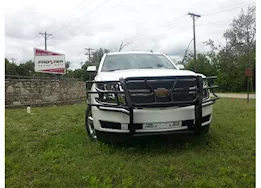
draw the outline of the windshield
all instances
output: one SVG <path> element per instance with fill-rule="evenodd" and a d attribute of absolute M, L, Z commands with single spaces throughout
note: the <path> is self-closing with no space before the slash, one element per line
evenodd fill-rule
<path fill-rule="evenodd" d="M 121 54 L 119 55 L 107 55 L 106 57 L 101 71 L 104 72 L 119 70 L 128 69 L 176 69 L 176 67 L 164 56 L 160 54 Z"/>

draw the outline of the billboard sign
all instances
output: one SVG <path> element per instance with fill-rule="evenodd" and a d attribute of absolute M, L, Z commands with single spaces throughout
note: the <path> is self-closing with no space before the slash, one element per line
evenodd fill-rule
<path fill-rule="evenodd" d="M 60 53 L 54 52 L 36 48 L 34 48 L 34 56 L 35 68 L 35 72 L 49 73 L 56 74 L 64 74 L 66 73 L 65 64 L 65 55 Z"/>

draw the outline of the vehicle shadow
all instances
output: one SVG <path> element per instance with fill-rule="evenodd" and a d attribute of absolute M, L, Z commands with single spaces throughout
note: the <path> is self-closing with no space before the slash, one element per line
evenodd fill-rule
<path fill-rule="evenodd" d="M 130 148 L 134 149 L 141 150 L 145 148 L 150 150 L 154 150 L 165 148 L 174 148 L 178 149 L 193 148 L 200 145 L 208 145 L 209 140 L 211 136 L 212 135 L 206 134 L 208 135 L 202 135 L 198 136 L 193 134 L 185 134 L 187 135 L 181 134 L 183 135 L 168 135 L 162 136 L 164 135 L 157 136 L 153 136 L 137 137 L 132 139 L 119 142 L 106 141 L 105 143 L 110 147 L 117 149 L 122 149 L 126 148 L 126 149 Z"/>

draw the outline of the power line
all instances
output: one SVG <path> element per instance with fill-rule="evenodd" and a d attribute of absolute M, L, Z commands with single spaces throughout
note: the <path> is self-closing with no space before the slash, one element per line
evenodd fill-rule
<path fill-rule="evenodd" d="M 210 24 L 217 23 L 224 21 L 229 21 L 227 20 L 231 21 L 234 19 L 232 18 L 230 19 L 225 19 L 214 21 L 209 22 L 195 25 L 197 26 L 206 25 Z M 230 7 L 222 9 L 216 9 L 216 11 L 212 11 L 211 13 L 215 13 L 219 11 L 217 10 L 221 10 L 220 13 L 221 11 L 224 12 L 223 10 L 230 10 L 230 9 L 235 7 L 236 8 L 245 8 L 245 5 L 244 7 L 240 7 L 236 6 L 238 7 L 232 6 L 234 7 Z M 213 15 L 211 14 L 206 14 L 203 16 L 208 16 Z M 246 3 L 248 4 L 246 5 L 251 5 L 251 2 L 250 4 Z M 241 4 L 243 3 L 239 4 L 239 5 L 243 5 Z M 214 15 L 216 15 L 216 14 L 212 14 Z"/>
<path fill-rule="evenodd" d="M 215 9 L 204 12 L 203 13 L 204 18 L 205 16 L 209 16 L 215 13 L 222 12 L 236 8 L 245 8 L 240 6 L 245 5 L 243 6 L 247 5 L 251 5 L 252 3 L 256 3 L 254 2 L 250 3 L 248 2 L 244 2 L 239 4 L 238 3 L 224 8 L 219 9 Z"/>
<path fill-rule="evenodd" d="M 86 2 L 85 0 L 78 5 L 78 6 L 73 9 L 73 11 L 71 11 L 67 14 L 64 16 L 60 17 L 60 19 L 55 22 L 54 23 L 49 25 L 46 29 L 47 30 L 52 27 L 56 27 L 54 26 L 56 25 L 63 20 L 66 16 L 71 15 L 71 13 L 72 13 L 78 8 Z"/>
<path fill-rule="evenodd" d="M 173 28 L 178 26 L 180 24 L 171 24 L 163 28 L 169 28 L 167 29 Z M 146 37 L 150 35 L 151 33 L 151 32 L 147 34 L 140 37 L 139 40 L 139 41 L 142 40 Z M 183 24 L 188 22 L 182 22 Z M 137 40 L 134 40 L 131 42 L 135 41 Z M 135 47 L 135 46 L 134 45 L 134 47 Z M 137 46 L 136 45 L 136 47 L 137 47 Z"/>
<path fill-rule="evenodd" d="M 108 11 L 116 7 L 126 1 L 127 0 L 123 0 L 121 1 L 108 9 L 106 10 Z"/>
<path fill-rule="evenodd" d="M 60 17 L 60 19 L 52 24 L 51 24 L 47 27 L 44 29 L 47 30 L 50 28 L 53 28 L 60 22 L 64 19 L 64 16 Z M 83 2 L 76 7 L 75 8 L 74 10 L 68 13 L 66 16 L 68 16 L 70 13 L 75 12 L 73 11 L 75 10 L 79 7 L 84 3 L 85 3 L 85 0 Z M 37 34 L 36 37 L 38 36 Z"/>
<path fill-rule="evenodd" d="M 104 13 L 108 12 L 106 13 L 111 12 L 109 11 L 121 4 L 127 0 L 123 0 L 121 1 L 116 4 L 115 4 L 111 7 L 107 9 L 105 9 L 105 11 L 102 12 Z M 77 26 L 80 24 L 76 25 Z M 105 1 L 104 3 L 106 3 Z M 102 4 L 101 6 L 103 6 Z"/>
<path fill-rule="evenodd" d="M 244 3 L 238 4 L 236 4 L 232 6 L 220 9 L 216 9 L 205 12 L 209 14 L 206 15 L 210 15 L 212 13 L 217 12 L 221 12 L 232 8 L 236 8 L 234 7 L 238 8 L 238 6 L 243 6 L 241 5 L 246 3 L 245 1 Z M 198 25 L 207 25 L 207 24 L 219 22 L 220 21 L 214 21 L 216 22 L 212 22 L 200 24 Z M 174 24 L 172 24 L 171 23 L 166 26 L 169 28 L 171 28 L 173 25 L 176 26 L 175 22 Z M 140 37 L 136 37 L 139 39 L 149 35 L 150 33 L 147 34 Z M 132 42 L 135 40 L 130 41 Z"/>
<path fill-rule="evenodd" d="M 224 24 L 230 24 L 228 23 L 231 21 L 233 21 L 232 17 L 231 19 L 225 19 L 213 21 L 203 23 L 197 24 L 195 25 L 198 26 L 204 26 L 214 24 L 218 26 L 222 26 Z M 228 22 L 224 23 L 222 25 L 222 21 L 223 22 L 226 21 L 230 21 Z"/>
<path fill-rule="evenodd" d="M 199 25 L 199 26 L 203 25 L 207 25 L 212 23 L 216 23 L 222 21 L 226 21 L 224 20 L 221 20 L 217 21 L 211 22 L 200 24 L 196 25 L 198 26 Z M 169 23 L 168 28 L 172 28 L 174 26 L 175 28 L 176 24 L 170 24 Z M 148 34 L 146 35 L 144 36 L 146 36 L 150 35 Z M 144 37 L 143 35 L 142 37 Z M 196 20 L 195 19 L 195 21 L 196 21 Z M 184 23 L 184 22 L 183 21 L 183 23 Z"/>
<path fill-rule="evenodd" d="M 123 2 L 127 0 L 122 0 L 124 1 L 120 1 L 119 3 L 112 7 L 106 10 L 111 10 L 112 9 Z M 170 22 L 172 22 L 176 20 L 172 20 L 164 24 L 169 24 L 170 26 L 174 24 Z M 181 17 L 185 17 L 187 16 L 183 16 Z M 196 2 L 195 4 L 197 4 Z M 105 1 L 105 3 L 106 3 L 106 2 Z M 193 5 L 194 5 L 194 4 L 193 3 Z M 143 37 L 143 36 L 142 35 L 142 37 Z"/>
<path fill-rule="evenodd" d="M 47 50 L 47 38 L 50 36 L 52 36 L 52 34 L 47 34 L 46 31 L 43 33 L 40 32 L 39 34 L 43 36 L 44 36 L 45 42 L 45 50 Z"/>
<path fill-rule="evenodd" d="M 174 19 L 165 23 L 161 26 L 166 27 L 167 27 L 172 25 L 176 23 L 176 22 L 181 20 L 186 17 L 186 15 L 182 15 L 184 16 L 181 16 L 176 19 Z"/>
<path fill-rule="evenodd" d="M 177 27 L 176 22 L 169 24 L 165 27 L 168 28 L 173 28 L 173 26 L 176 27 L 176 25 Z M 185 24 L 183 23 L 188 23 L 188 21 L 186 21 L 181 23 Z M 185 14 L 184 18 L 186 16 Z"/>
<path fill-rule="evenodd" d="M 68 24 L 63 27 L 61 27 L 54 31 L 55 32 L 56 32 L 64 28 L 66 28 L 70 25 L 71 25 L 80 20 L 89 14 L 93 12 L 104 5 L 110 1 L 112 0 L 107 0 L 101 4 L 88 12 L 82 16 L 78 19 L 75 20 L 69 24 Z"/>
<path fill-rule="evenodd" d="M 119 2 L 120 3 L 115 4 L 111 7 L 107 9 L 104 11 L 103 10 L 103 14 L 105 11 L 108 12 L 117 6 L 121 4 L 127 0 L 123 0 Z M 105 1 L 105 3 L 106 3 L 106 2 Z M 76 21 L 75 20 L 75 22 L 76 22 Z M 78 25 L 79 25 L 79 24 L 78 23 Z M 77 25 L 76 24 L 76 26 L 77 26 Z M 77 30 L 77 27 L 76 28 Z M 74 36 L 73 35 L 73 37 L 74 37 Z"/>
<path fill-rule="evenodd" d="M 148 33 L 143 35 L 137 36 L 135 38 L 135 36 L 128 39 L 127 40 L 129 44 L 132 43 L 132 42 L 145 37 L 151 34 L 155 29 L 151 29 L 147 30 Z M 187 16 L 185 15 L 182 16 L 176 19 L 174 19 L 163 24 L 163 25 L 157 27 L 164 27 L 162 28 L 166 27 L 166 28 L 170 26 L 174 26 L 172 25 L 177 23 L 176 22 L 181 20 Z"/>
<path fill-rule="evenodd" d="M 127 0 L 123 0 L 119 2 L 120 3 L 115 4 L 111 7 L 110 8 L 105 10 L 105 11 L 109 11 L 114 8 L 120 4 L 121 4 Z M 72 36 L 73 39 L 75 36 Z M 104 13 L 104 12 L 103 11 L 103 13 Z"/>
<path fill-rule="evenodd" d="M 91 2 L 86 4 L 86 5 L 79 9 L 79 11 L 83 10 L 84 8 L 88 6 L 93 4 L 95 1 L 93 1 Z M 72 14 L 66 18 L 62 19 L 63 21 L 61 22 L 65 22 L 66 20 L 70 20 L 70 18 L 72 18 L 73 14 L 74 15 L 74 13 Z M 50 28 L 55 28 L 56 27 L 58 23 L 53 26 Z M 68 25 L 66 24 L 62 24 L 62 26 Z M 73 10 L 72 12 L 74 12 Z"/>
<path fill-rule="evenodd" d="M 216 9 L 208 11 L 206 12 L 209 13 L 207 12 L 211 13 L 215 11 L 216 12 L 225 10 L 233 8 L 236 6 L 238 7 L 239 5 L 243 5 L 241 4 L 237 4 L 223 9 Z M 176 26 L 176 24 L 171 22 L 175 22 L 174 21 L 176 20 L 168 22 L 163 25 L 165 27 L 171 28 L 173 25 Z M 143 35 L 136 38 L 134 39 L 139 39 L 149 35 L 151 32 L 150 32 L 147 34 Z M 130 43 L 134 41 L 135 40 L 131 40 Z M 205 23 L 203 24 L 199 24 L 201 25 L 205 25 Z M 242 3 L 244 4 L 247 2 Z"/>
<path fill-rule="evenodd" d="M 245 1 L 241 1 L 240 3 L 232 4 L 234 5 L 227 6 L 223 8 L 213 9 L 205 11 L 202 12 L 202 15 L 207 16 L 210 14 L 218 12 L 223 12 L 221 11 L 225 10 L 239 6 L 246 3 Z"/>

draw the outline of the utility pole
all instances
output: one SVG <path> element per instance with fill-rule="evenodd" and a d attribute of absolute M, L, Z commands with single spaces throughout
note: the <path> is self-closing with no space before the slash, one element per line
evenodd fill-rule
<path fill-rule="evenodd" d="M 46 31 L 43 33 L 40 32 L 39 35 L 40 33 L 43 37 L 44 35 L 45 43 L 45 50 L 47 50 L 47 38 L 50 36 L 52 36 L 52 34 L 47 34 Z"/>
<path fill-rule="evenodd" d="M 88 48 L 86 48 L 84 49 L 88 51 L 84 54 L 87 55 L 88 55 L 88 60 L 90 63 L 92 53 L 90 52 L 96 49 Z"/>
<path fill-rule="evenodd" d="M 248 64 L 249 64 L 248 66 L 251 72 L 251 75 L 248 76 L 247 85 L 247 103 L 249 103 L 249 95 L 250 89 L 252 92 L 252 75 L 253 73 L 251 61 L 251 51 L 249 37 L 249 32 L 247 33 L 247 37 L 248 53 Z"/>
<path fill-rule="evenodd" d="M 13 61 L 12 62 L 13 64 L 15 60 L 18 60 L 14 58 L 8 58 Z"/>
<path fill-rule="evenodd" d="M 194 47 L 194 60 L 195 66 L 194 70 L 196 73 L 196 66 L 197 68 L 196 63 L 196 39 L 195 34 L 196 36 L 195 29 L 195 17 L 202 17 L 200 15 L 192 13 L 189 12 L 188 15 L 192 16 L 193 22 L 193 33 Z"/>

